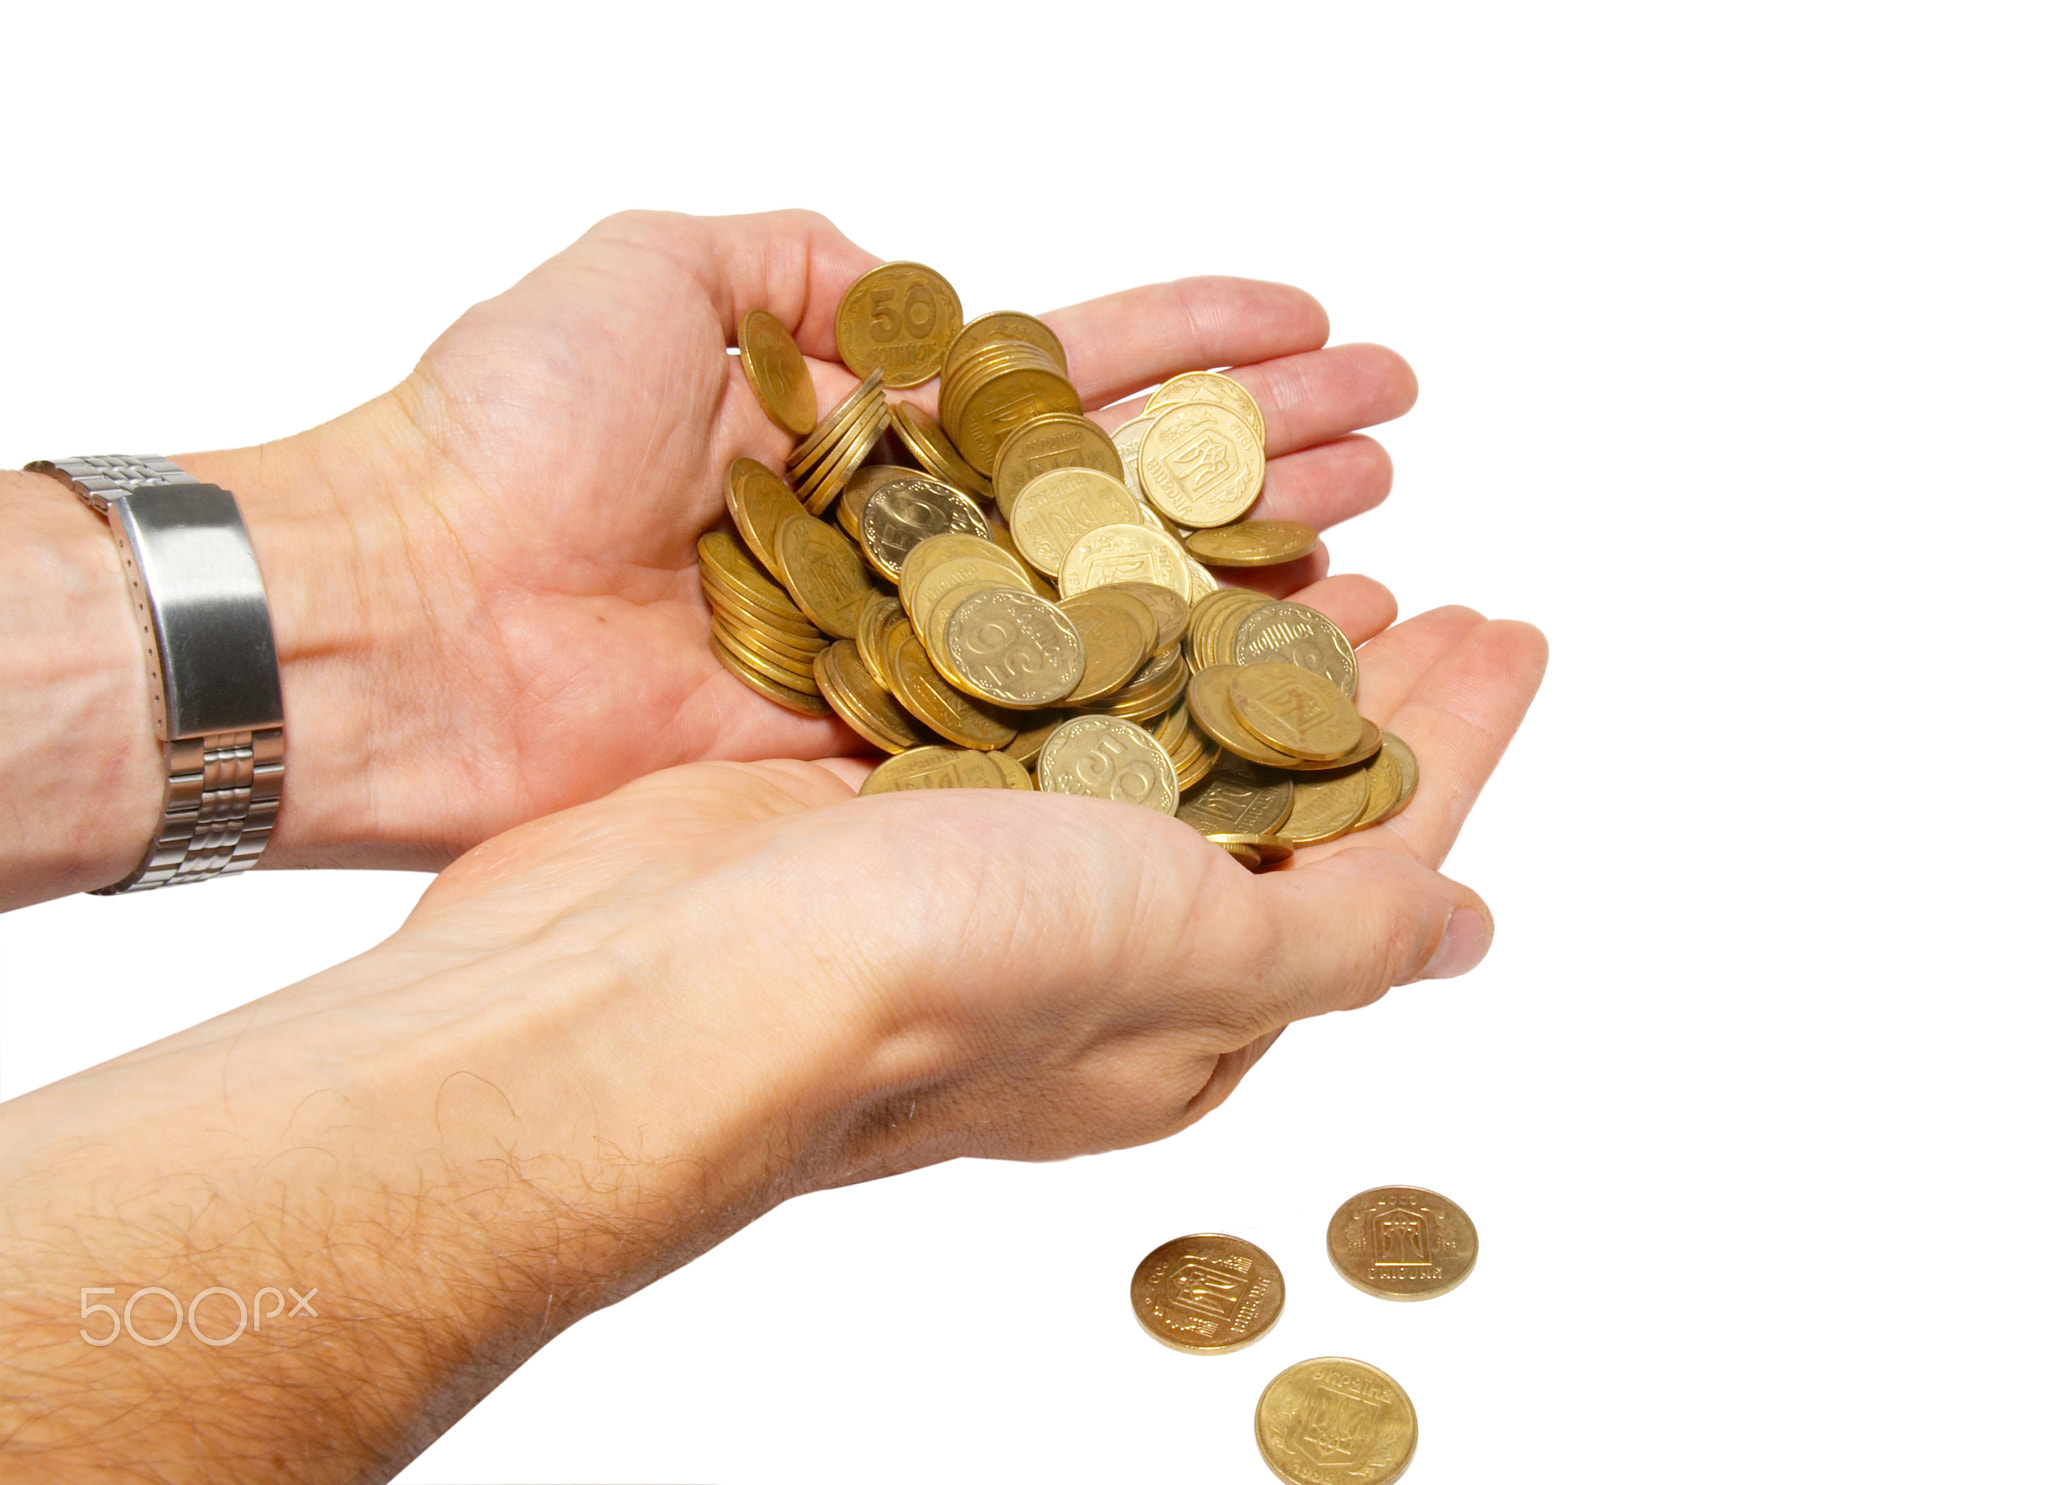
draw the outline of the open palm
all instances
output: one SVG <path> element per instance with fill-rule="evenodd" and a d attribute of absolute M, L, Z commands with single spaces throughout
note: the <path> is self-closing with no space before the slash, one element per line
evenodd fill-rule
<path fill-rule="evenodd" d="M 855 385 L 834 358 L 832 316 L 846 284 L 876 261 L 817 216 L 798 212 L 713 220 L 638 212 L 609 219 L 507 292 L 465 313 L 394 392 L 316 435 L 370 451 L 373 487 L 350 497 L 393 529 L 390 589 L 376 600 L 418 615 L 415 638 L 378 681 L 409 710 L 381 730 L 411 746 L 385 746 L 376 793 L 384 809 L 417 813 L 379 826 L 446 858 L 519 821 L 600 795 L 651 770 L 697 759 L 820 758 L 856 750 L 858 740 L 837 721 L 801 718 L 752 694 L 716 665 L 695 565 L 695 540 L 723 516 L 723 471 L 741 453 L 779 467 L 792 442 L 764 417 L 728 350 L 744 312 L 764 306 L 791 327 L 811 363 L 822 409 Z M 1046 316 L 1068 347 L 1071 375 L 1087 406 L 1112 428 L 1136 411 L 1112 404 L 1180 370 L 1232 364 L 1265 410 L 1272 461 L 1260 512 L 1329 525 L 1380 501 L 1392 478 L 1383 450 L 1349 431 L 1399 415 L 1414 401 L 1413 375 L 1395 354 L 1372 345 L 1322 349 L 1328 323 L 1316 301 L 1296 289 L 1244 280 L 1197 279 L 1121 293 Z M 1322 552 L 1261 580 L 1287 588 L 1321 574 Z M 930 408 L 935 387 L 912 394 Z"/>
<path fill-rule="evenodd" d="M 1435 872 L 1536 691 L 1546 651 L 1535 629 L 1445 608 L 1388 628 L 1373 584 L 1337 578 L 1296 595 L 1325 605 L 1362 645 L 1360 704 L 1415 746 L 1422 782 L 1408 809 L 1377 828 L 1299 852 L 1286 869 L 1255 878 L 1183 824 L 1132 805 L 995 790 L 923 791 L 852 800 L 853 760 L 698 764 L 652 774 L 606 798 L 509 832 L 447 870 L 426 895 L 404 933 L 477 947 L 602 943 L 605 964 L 631 966 L 628 985 L 604 979 L 587 1009 L 548 1015 L 549 1036 L 584 1025 L 603 1065 L 601 1122 L 641 1130 L 660 1128 L 699 1061 L 708 1087 L 766 1047 L 774 1064 L 863 1070 L 855 1110 L 839 1109 L 815 1137 L 792 1138 L 808 1165 L 783 1175 L 801 1187 L 857 1180 L 964 1153 L 1045 1159 L 1169 1135 L 1218 1104 L 1291 1020 L 1366 1003 L 1396 983 L 1471 968 L 1492 932 L 1477 898 Z M 612 1046 L 622 1026 L 653 1039 L 623 1068 Z"/>

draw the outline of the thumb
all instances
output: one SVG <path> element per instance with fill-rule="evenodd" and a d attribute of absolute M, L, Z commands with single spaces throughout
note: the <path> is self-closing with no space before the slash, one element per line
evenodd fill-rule
<path fill-rule="evenodd" d="M 1493 937 L 1492 915 L 1476 892 L 1405 856 L 1362 846 L 1257 879 L 1281 947 L 1273 988 L 1277 995 L 1275 1024 L 1371 1003 L 1395 985 L 1465 974 L 1484 958 Z"/>

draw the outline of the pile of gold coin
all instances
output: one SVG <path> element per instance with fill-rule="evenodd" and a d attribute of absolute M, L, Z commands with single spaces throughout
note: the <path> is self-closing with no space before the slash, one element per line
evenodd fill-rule
<path fill-rule="evenodd" d="M 1411 799 L 1419 779 L 1413 752 L 1356 712 L 1357 660 L 1342 630 L 1317 610 L 1217 583 L 1209 569 L 1287 563 L 1315 550 L 1313 527 L 1244 517 L 1263 489 L 1265 428 L 1255 400 L 1231 377 L 1204 371 L 1173 377 L 1113 436 L 1083 415 L 1059 338 L 1034 316 L 1002 311 L 967 322 L 947 280 L 920 264 L 885 263 L 851 285 L 834 318 L 841 359 L 863 382 L 823 417 L 794 338 L 762 309 L 741 319 L 740 360 L 769 418 L 799 440 L 781 472 L 744 457 L 728 470 L 726 499 L 737 537 L 713 531 L 698 544 L 715 655 L 754 691 L 806 716 L 836 715 L 889 758 L 871 774 L 862 793 L 948 786 L 1029 789 L 1119 799 L 1178 816 L 1254 870 L 1390 817 Z M 939 417 L 885 395 L 936 376 Z"/>
<path fill-rule="evenodd" d="M 1321 1357 L 1289 1366 L 1264 1389 L 1254 1411 L 1254 1433 L 1262 1457 L 1277 1477 L 1294 1485 L 1328 1485 L 1337 1481 L 1390 1485 L 1409 1468 L 1419 1435 L 1413 1402 L 1394 1379 L 1376 1367 L 1349 1358 Z M 1279 1266 L 1264 1250 L 1238 1237 L 1205 1232 L 1171 1240 L 1141 1259 L 1130 1281 L 1131 1306 L 1145 1333 L 1173 1349 L 1196 1355 L 1222 1354 L 1246 1347 L 1269 1332 L 1281 1316 L 1286 1290 Z M 1325 1238 L 1329 1259 L 1348 1283 L 1384 1299 L 1420 1300 L 1448 1293 L 1469 1275 L 1477 1254 L 1477 1233 L 1465 1212 L 1449 1199 L 1417 1187 L 1379 1187 L 1349 1198 L 1333 1215 Z"/>

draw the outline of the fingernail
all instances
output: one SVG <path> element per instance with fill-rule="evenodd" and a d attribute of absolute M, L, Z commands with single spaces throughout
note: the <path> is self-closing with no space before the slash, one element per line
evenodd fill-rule
<path fill-rule="evenodd" d="M 1456 977 L 1467 973 L 1484 958 L 1492 937 L 1492 924 L 1485 914 L 1470 907 L 1460 906 L 1450 916 L 1438 948 L 1422 972 L 1423 979 Z"/>

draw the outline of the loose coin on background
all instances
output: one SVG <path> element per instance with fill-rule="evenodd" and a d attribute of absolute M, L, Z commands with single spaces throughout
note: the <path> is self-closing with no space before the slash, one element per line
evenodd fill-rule
<path fill-rule="evenodd" d="M 1447 1198 L 1425 1189 L 1389 1186 L 1363 1191 L 1342 1204 L 1331 1218 L 1327 1234 L 1328 1253 L 1340 1274 L 1356 1287 L 1381 1298 L 1403 1301 L 1426 1299 L 1447 1293 L 1465 1280 L 1477 1259 L 1478 1243 L 1475 1227 L 1463 1209 Z"/>
<path fill-rule="evenodd" d="M 1290 1366 L 1267 1386 L 1255 1408 L 1255 1434 L 1260 1453 L 1275 1475 L 1292 1485 L 1390 1485 L 1405 1472 L 1415 1453 L 1418 1430 L 1414 1406 L 1401 1386 L 1380 1369 L 1349 1358 L 1323 1357 Z"/>
<path fill-rule="evenodd" d="M 891 261 L 866 272 L 849 287 L 836 310 L 835 331 L 840 361 L 857 376 L 881 370 L 885 386 L 899 388 L 914 386 L 936 375 L 962 325 L 962 310 L 956 291 L 942 275 L 920 263 Z"/>
<path fill-rule="evenodd" d="M 1263 1336 L 1279 1318 L 1285 1299 L 1284 1279 L 1278 1266 L 1264 1250 L 1239 1238 L 1220 1234 L 1199 1234 L 1178 1238 L 1160 1246 L 1139 1262 L 1131 1281 L 1131 1304 L 1142 1327 L 1154 1338 L 1175 1349 L 1196 1354 L 1219 1354 L 1240 1349 Z"/>

